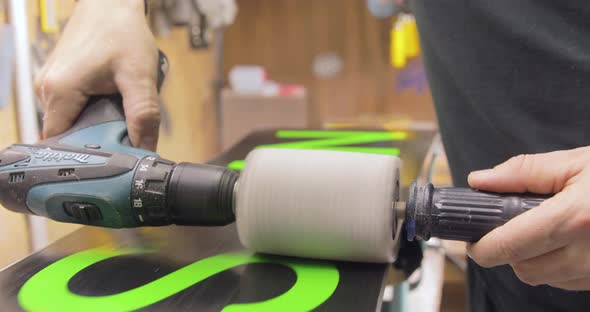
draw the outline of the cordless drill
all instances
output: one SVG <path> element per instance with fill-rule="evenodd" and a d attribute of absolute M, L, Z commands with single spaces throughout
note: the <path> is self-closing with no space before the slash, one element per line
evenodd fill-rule
<path fill-rule="evenodd" d="M 235 172 L 222 167 L 199 164 L 175 163 L 162 159 L 156 153 L 132 147 L 128 139 L 121 94 L 113 95 L 91 97 L 77 121 L 70 130 L 56 137 L 49 138 L 34 145 L 16 144 L 0 152 L 0 203 L 9 210 L 43 216 L 57 221 L 115 228 L 176 224 L 197 225 L 222 225 L 234 221 L 232 209 L 234 185 L 239 175 Z M 165 54 L 159 51 L 158 90 L 162 84 L 168 64 Z"/>

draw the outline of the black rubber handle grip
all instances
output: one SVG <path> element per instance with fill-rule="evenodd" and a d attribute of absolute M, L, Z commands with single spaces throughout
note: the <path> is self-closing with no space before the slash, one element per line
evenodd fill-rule
<path fill-rule="evenodd" d="M 490 231 L 532 208 L 539 206 L 548 196 L 532 194 L 511 194 L 484 192 L 466 188 L 435 188 L 430 184 L 419 186 L 414 181 L 410 190 L 410 198 L 408 202 L 406 219 L 408 228 L 408 239 L 416 237 L 427 240 L 431 237 L 436 237 L 444 239 L 474 242 L 478 240 Z"/>

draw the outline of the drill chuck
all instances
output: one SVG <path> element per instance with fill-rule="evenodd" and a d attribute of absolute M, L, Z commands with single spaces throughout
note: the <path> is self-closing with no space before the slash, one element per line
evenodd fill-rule
<path fill-rule="evenodd" d="M 215 226 L 228 224 L 235 221 L 234 210 L 234 191 L 239 175 L 235 172 L 224 167 L 200 164 L 184 163 L 180 163 L 176 167 L 171 177 L 169 191 L 170 192 L 168 206 L 174 224 L 183 225 Z"/>
<path fill-rule="evenodd" d="M 238 177 L 236 172 L 223 167 L 202 164 L 182 163 L 177 164 L 154 157 L 146 157 L 140 163 L 136 171 L 132 188 L 131 205 L 140 224 L 154 226 L 171 224 L 184 225 L 211 226 L 226 225 L 236 220 L 233 213 L 234 197 L 234 190 Z"/>

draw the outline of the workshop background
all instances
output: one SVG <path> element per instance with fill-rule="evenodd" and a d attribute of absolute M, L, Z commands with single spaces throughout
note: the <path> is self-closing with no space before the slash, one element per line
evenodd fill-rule
<path fill-rule="evenodd" d="M 385 129 L 402 126 L 435 127 L 435 116 L 419 52 L 418 34 L 411 13 L 391 12 L 380 17 L 379 8 L 369 7 L 366 0 L 252 0 L 218 1 L 216 5 L 209 6 L 188 0 L 166 1 L 151 1 L 150 21 L 159 46 L 168 56 L 170 67 L 161 96 L 162 127 L 158 153 L 163 157 L 179 161 L 201 162 L 209 159 L 255 129 L 283 127 L 335 129 L 352 128 L 370 128 Z M 20 103 L 18 73 L 14 20 L 10 20 L 8 1 L 0 0 L 0 147 L 21 141 L 27 125 L 19 124 Z M 75 0 L 27 0 L 27 24 L 30 44 L 31 79 L 47 58 L 75 5 Z M 34 246 L 25 217 L 0 208 L 0 268 L 20 259 L 41 246 Z M 464 275 L 455 265 L 446 265 L 442 311 L 464 310 Z M 78 226 L 47 221 L 46 245 L 75 230 Z M 439 179 L 440 184 L 449 184 L 448 173 Z M 459 245 L 454 252 L 460 260 L 464 256 Z"/>

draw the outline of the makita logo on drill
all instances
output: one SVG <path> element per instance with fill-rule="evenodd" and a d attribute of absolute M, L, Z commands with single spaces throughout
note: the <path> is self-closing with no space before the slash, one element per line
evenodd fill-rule
<path fill-rule="evenodd" d="M 52 152 L 48 152 L 40 151 L 35 154 L 36 159 L 41 159 L 45 161 L 55 161 L 68 160 L 72 160 L 76 161 L 80 163 L 87 163 L 90 155 L 77 153 L 70 153 Z"/>

